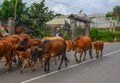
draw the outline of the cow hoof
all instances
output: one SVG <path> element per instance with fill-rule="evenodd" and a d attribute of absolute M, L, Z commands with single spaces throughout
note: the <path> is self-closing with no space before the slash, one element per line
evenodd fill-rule
<path fill-rule="evenodd" d="M 81 63 L 81 61 L 77 62 L 80 63 Z"/>
<path fill-rule="evenodd" d="M 61 68 L 58 68 L 59 71 Z"/>
<path fill-rule="evenodd" d="M 24 71 L 20 71 L 21 75 L 23 72 Z"/>
<path fill-rule="evenodd" d="M 4 65 L 7 66 L 7 63 Z"/>
<path fill-rule="evenodd" d="M 5 73 L 8 74 L 10 72 L 8 71 Z"/>
<path fill-rule="evenodd" d="M 49 71 L 46 71 L 46 73 L 49 73 Z"/>
<path fill-rule="evenodd" d="M 43 70 L 47 73 L 49 73 L 49 71 L 47 70 Z"/>
<path fill-rule="evenodd" d="M 78 63 L 79 62 L 76 58 L 76 63 Z"/>
<path fill-rule="evenodd" d="M 36 71 L 36 69 L 32 69 L 32 71 Z"/>

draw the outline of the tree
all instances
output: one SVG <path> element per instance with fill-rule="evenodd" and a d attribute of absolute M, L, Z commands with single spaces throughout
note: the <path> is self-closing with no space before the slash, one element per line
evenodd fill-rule
<path fill-rule="evenodd" d="M 120 21 L 120 6 L 116 6 L 113 10 L 113 16 L 115 16 L 116 20 L 119 21 Z"/>
<path fill-rule="evenodd" d="M 15 9 L 16 0 L 4 0 L 4 1 L 0 8 L 0 16 L 1 20 L 8 20 L 9 17 L 14 17 L 14 13 Z M 18 0 L 16 14 L 16 20 L 18 21 L 22 21 L 19 19 L 23 16 L 21 15 L 24 14 L 25 7 L 25 3 L 22 2 L 22 0 Z"/>
<path fill-rule="evenodd" d="M 113 8 L 113 11 L 107 13 L 106 16 L 106 17 L 110 17 L 114 20 L 118 21 L 119 23 L 120 19 L 120 6 L 117 6 Z"/>
<path fill-rule="evenodd" d="M 30 29 L 28 33 L 32 33 L 33 36 L 38 37 L 43 37 L 45 34 L 44 30 L 45 32 L 45 27 L 47 26 L 44 26 L 45 22 L 49 21 L 50 20 L 54 17 L 54 13 L 53 15 L 54 12 L 53 11 L 49 11 L 47 6 L 46 8 L 45 5 L 45 0 L 43 0 L 39 3 L 34 3 L 28 8 L 27 13 L 28 11 L 27 17 L 28 15 L 28 20 L 31 21 L 31 25 L 32 24 L 30 28 L 28 29 Z"/>

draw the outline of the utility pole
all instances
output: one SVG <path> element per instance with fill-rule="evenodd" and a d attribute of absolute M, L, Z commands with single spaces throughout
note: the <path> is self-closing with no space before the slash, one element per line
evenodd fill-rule
<path fill-rule="evenodd" d="M 16 0 L 14 13 L 14 25 L 13 30 L 13 34 L 15 34 L 15 29 L 16 17 L 16 13 L 18 0 Z"/>
<path fill-rule="evenodd" d="M 112 19 L 113 18 L 109 17 L 110 23 L 110 31 L 112 31 Z"/>
<path fill-rule="evenodd" d="M 18 0 L 16 0 L 14 13 L 14 20 L 16 20 L 16 12 Z"/>
<path fill-rule="evenodd" d="M 9 17 L 8 20 L 8 27 L 9 25 L 8 33 L 11 34 L 15 34 L 15 27 L 16 15 L 17 6 L 18 0 L 16 0 L 15 5 L 14 13 L 14 17 Z"/>

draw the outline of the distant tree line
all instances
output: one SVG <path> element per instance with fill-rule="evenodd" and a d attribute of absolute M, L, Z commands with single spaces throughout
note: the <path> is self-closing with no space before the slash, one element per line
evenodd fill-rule
<path fill-rule="evenodd" d="M 118 21 L 116 22 L 120 22 L 120 6 L 115 6 L 112 11 L 109 11 L 106 15 L 106 17 L 110 17 L 112 19 Z"/>

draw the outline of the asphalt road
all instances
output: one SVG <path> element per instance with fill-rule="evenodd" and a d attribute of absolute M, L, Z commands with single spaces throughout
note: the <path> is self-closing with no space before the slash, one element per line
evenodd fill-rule
<path fill-rule="evenodd" d="M 3 65 L 5 64 L 4 62 L 0 62 L 0 83 L 120 83 L 120 48 L 120 43 L 112 43 L 110 44 L 105 44 L 105 45 L 103 53 L 103 57 L 100 59 L 93 59 L 91 60 L 87 53 L 86 61 L 82 62 L 78 64 L 75 63 L 75 60 L 73 56 L 73 52 L 71 52 L 67 53 L 67 56 L 70 61 L 70 64 L 68 64 L 68 68 L 67 66 L 66 68 L 63 62 L 62 68 L 59 72 L 57 69 L 60 61 L 58 59 L 58 65 L 54 65 L 54 63 L 55 62 L 51 61 L 50 68 L 50 73 L 46 73 L 40 68 L 40 64 L 38 64 L 37 70 L 33 72 L 30 72 L 29 68 L 27 66 L 26 68 L 23 72 L 22 75 L 19 71 L 19 68 L 18 70 L 13 62 L 13 71 L 10 73 L 6 73 L 7 69 L 7 67 Z M 93 49 L 93 56 L 95 57 L 95 52 Z M 79 57 L 79 54 L 78 55 Z"/>

